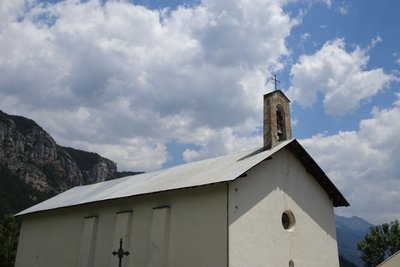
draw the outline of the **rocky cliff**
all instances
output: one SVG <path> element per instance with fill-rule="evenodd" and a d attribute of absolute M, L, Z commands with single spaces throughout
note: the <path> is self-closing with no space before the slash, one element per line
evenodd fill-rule
<path fill-rule="evenodd" d="M 115 178 L 117 174 L 116 164 L 108 159 L 104 158 L 97 154 L 59 146 L 48 133 L 32 120 L 25 117 L 10 115 L 0 111 L 0 167 L 7 170 L 30 186 L 35 190 L 41 192 L 59 193 L 74 186 L 100 182 L 109 179 Z"/>

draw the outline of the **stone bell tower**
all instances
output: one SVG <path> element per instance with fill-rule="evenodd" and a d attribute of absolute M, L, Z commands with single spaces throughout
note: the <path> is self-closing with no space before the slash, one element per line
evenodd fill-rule
<path fill-rule="evenodd" d="M 291 125 L 289 100 L 281 90 L 276 90 L 272 92 L 264 95 L 264 147 L 269 149 L 277 145 L 279 142 L 287 140 L 292 139 Z"/>

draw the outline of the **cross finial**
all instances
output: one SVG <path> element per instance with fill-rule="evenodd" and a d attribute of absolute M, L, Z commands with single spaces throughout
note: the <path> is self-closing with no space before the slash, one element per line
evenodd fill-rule
<path fill-rule="evenodd" d="M 123 242 L 121 237 L 119 244 L 120 242 L 120 246 L 118 250 L 119 251 L 114 251 L 113 250 L 112 255 L 116 256 L 117 255 L 119 259 L 119 267 L 122 267 L 122 259 L 124 256 L 128 256 L 129 254 L 129 252 L 128 251 L 124 251 L 122 247 L 122 244 Z"/>
<path fill-rule="evenodd" d="M 270 78 L 274 81 L 275 87 L 275 91 L 278 90 L 278 83 L 280 83 L 280 81 L 276 78 L 276 74 L 274 74 L 274 77 Z"/>

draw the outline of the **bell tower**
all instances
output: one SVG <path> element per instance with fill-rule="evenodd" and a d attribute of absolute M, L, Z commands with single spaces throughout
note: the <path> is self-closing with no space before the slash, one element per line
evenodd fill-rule
<path fill-rule="evenodd" d="M 279 142 L 292 139 L 291 125 L 290 112 L 290 101 L 281 90 L 276 90 L 272 92 L 264 95 L 264 147 L 269 149 L 277 145 Z"/>

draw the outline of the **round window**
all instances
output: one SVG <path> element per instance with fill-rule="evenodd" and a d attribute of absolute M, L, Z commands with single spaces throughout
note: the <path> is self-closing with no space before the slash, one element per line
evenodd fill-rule
<path fill-rule="evenodd" d="M 292 230 L 294 225 L 295 225 L 295 218 L 293 214 L 290 210 L 288 210 L 284 212 L 283 211 L 281 219 L 283 228 L 286 230 Z"/>

